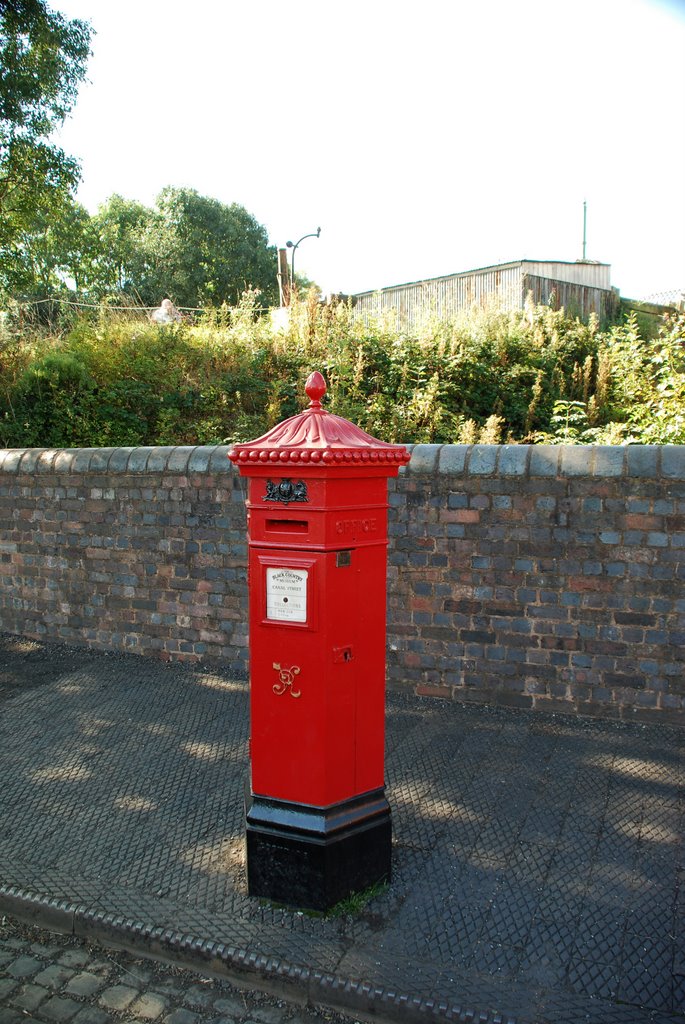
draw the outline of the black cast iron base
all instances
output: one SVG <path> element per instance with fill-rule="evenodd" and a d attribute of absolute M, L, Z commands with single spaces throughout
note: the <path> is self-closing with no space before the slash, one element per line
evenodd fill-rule
<path fill-rule="evenodd" d="M 254 795 L 248 796 L 246 802 L 248 890 L 250 896 L 258 896 L 293 907 L 327 911 L 351 894 L 391 880 L 391 812 L 382 788 L 325 808 L 287 802 Z"/>

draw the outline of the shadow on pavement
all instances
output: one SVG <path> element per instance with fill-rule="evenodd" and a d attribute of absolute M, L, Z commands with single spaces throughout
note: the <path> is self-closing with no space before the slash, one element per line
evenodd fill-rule
<path fill-rule="evenodd" d="M 682 1022 L 685 1003 L 685 895 L 680 885 L 683 865 L 683 732 L 674 729 L 595 722 L 441 703 L 392 694 L 388 699 L 386 777 L 394 824 L 393 883 L 356 915 L 319 917 L 270 906 L 247 896 L 244 857 L 243 788 L 248 769 L 248 689 L 225 672 L 170 666 L 135 656 L 102 654 L 0 636 L 0 786 L 0 909 L 159 956 L 179 959 L 280 991 L 297 990 L 311 1001 L 390 1019 L 470 1019 L 536 1024 L 570 1022 Z M 286 738 L 282 756 L 292 756 L 293 746 Z"/>

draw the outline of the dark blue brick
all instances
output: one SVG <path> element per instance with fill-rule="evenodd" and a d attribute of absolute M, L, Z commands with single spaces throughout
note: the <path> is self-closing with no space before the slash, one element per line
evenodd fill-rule
<path fill-rule="evenodd" d="M 522 618 L 514 619 L 501 620 L 506 623 L 506 627 L 510 632 L 515 633 L 527 634 L 531 632 L 532 628 L 532 624 L 530 620 Z"/>
<path fill-rule="evenodd" d="M 539 511 L 547 511 L 551 512 L 556 510 L 557 504 L 557 500 L 553 497 L 541 497 L 536 500 L 536 509 Z"/>
<path fill-rule="evenodd" d="M 486 660 L 497 661 L 504 661 L 506 654 L 506 650 L 504 647 L 497 645 L 489 645 L 485 651 L 485 656 Z"/>

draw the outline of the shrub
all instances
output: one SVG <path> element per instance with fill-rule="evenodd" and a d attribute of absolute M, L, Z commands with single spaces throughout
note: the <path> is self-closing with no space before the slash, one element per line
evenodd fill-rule
<path fill-rule="evenodd" d="M 248 291 L 238 307 L 211 310 L 196 322 L 157 326 L 133 313 L 129 316 L 107 310 L 67 326 L 59 337 L 0 324 L 0 443 L 6 446 L 78 446 L 216 443 L 249 440 L 304 407 L 303 383 L 312 369 L 321 369 L 328 381 L 327 407 L 388 441 L 487 443 L 502 441 L 569 443 L 685 440 L 684 317 L 666 319 L 655 339 L 643 339 L 634 318 L 601 334 L 594 318 L 587 324 L 543 305 L 509 313 L 477 309 L 449 321 L 428 317 L 412 332 L 398 330 L 390 318 L 360 319 L 347 303 L 321 305 L 313 291 L 292 307 L 286 325 L 277 330 L 259 308 L 256 293 Z"/>

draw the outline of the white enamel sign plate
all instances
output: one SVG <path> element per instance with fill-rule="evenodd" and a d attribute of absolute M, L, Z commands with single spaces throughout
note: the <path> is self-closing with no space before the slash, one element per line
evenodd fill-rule
<path fill-rule="evenodd" d="M 268 620 L 285 621 L 304 623 L 307 619 L 307 591 L 308 571 L 300 569 L 276 568 L 268 567 L 266 571 L 266 615 Z"/>

